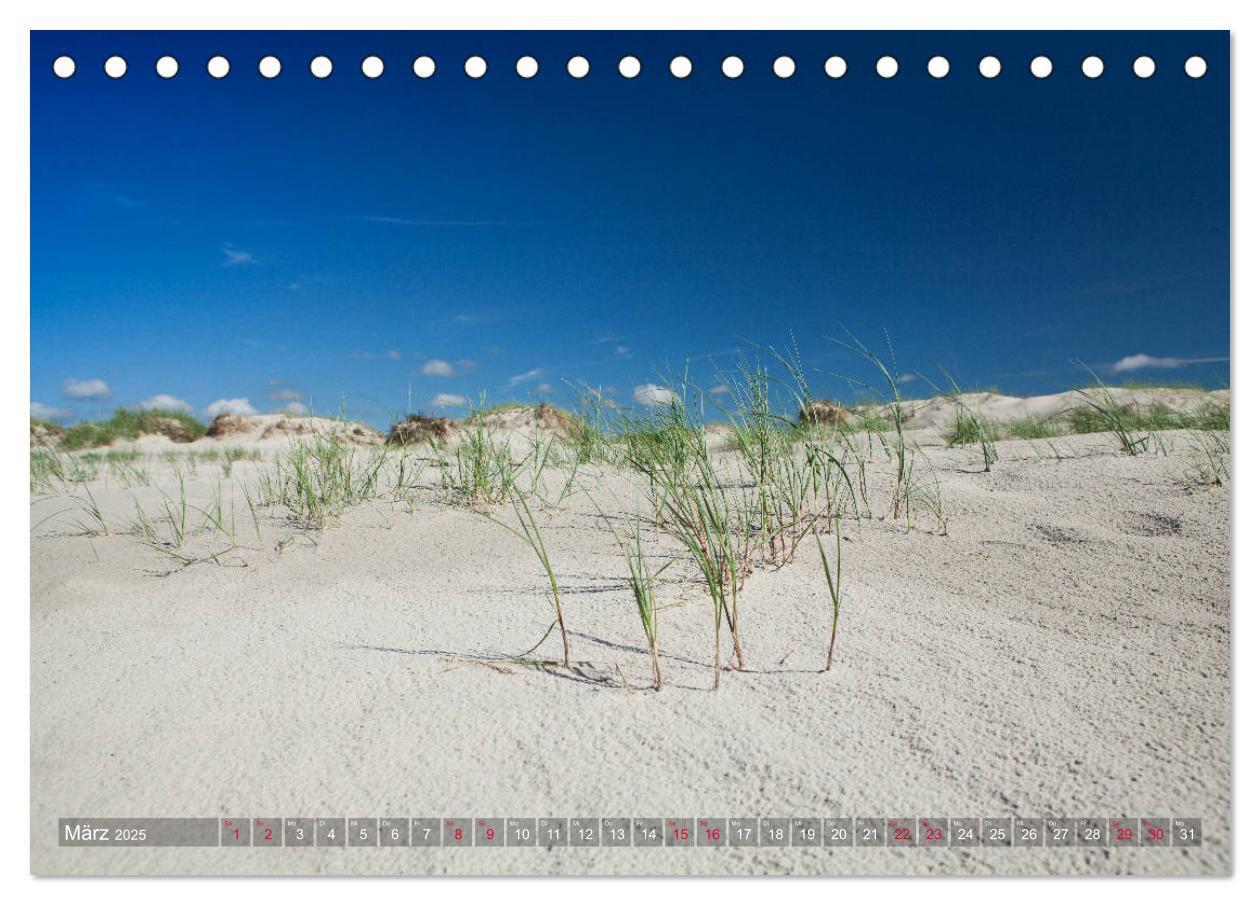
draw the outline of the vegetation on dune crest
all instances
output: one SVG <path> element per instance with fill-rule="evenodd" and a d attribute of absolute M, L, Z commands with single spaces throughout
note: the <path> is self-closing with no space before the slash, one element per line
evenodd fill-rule
<path fill-rule="evenodd" d="M 1121 403 L 1095 371 L 1081 363 L 1077 363 L 1093 380 L 1094 385 L 1074 391 L 1082 400 L 1082 404 L 1067 413 L 1068 421 L 1075 433 L 1111 433 L 1125 454 L 1136 455 L 1147 450 L 1152 444 L 1154 431 L 1179 429 L 1228 431 L 1230 423 L 1229 408 L 1212 402 L 1205 403 L 1198 411 L 1191 413 L 1175 412 L 1163 405 L 1155 405 L 1145 410 Z"/>
<path fill-rule="evenodd" d="M 435 442 L 443 442 L 455 431 L 455 422 L 448 418 L 427 416 L 422 414 L 411 414 L 394 423 L 390 428 L 386 438 L 386 444 L 392 446 L 425 445 Z"/>
<path fill-rule="evenodd" d="M 190 442 L 204 435 L 207 427 L 185 411 L 156 409 L 139 411 L 119 407 L 109 419 L 95 422 L 78 422 L 65 429 L 58 447 L 66 451 L 107 446 L 118 440 L 133 440 L 147 434 L 165 435 L 176 442 Z"/>

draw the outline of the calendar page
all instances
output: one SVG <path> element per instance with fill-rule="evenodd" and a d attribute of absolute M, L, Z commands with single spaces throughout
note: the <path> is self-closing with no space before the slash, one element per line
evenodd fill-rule
<path fill-rule="evenodd" d="M 29 34 L 31 870 L 38 875 L 1142 875 L 1231 873 L 1230 47 L 1228 31 L 287 31 L 37 30 Z"/>

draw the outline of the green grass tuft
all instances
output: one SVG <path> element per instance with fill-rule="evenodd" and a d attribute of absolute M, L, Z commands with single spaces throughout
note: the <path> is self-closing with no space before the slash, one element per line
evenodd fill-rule
<path fill-rule="evenodd" d="M 298 441 L 286 450 L 273 468 L 262 473 L 260 481 L 260 500 L 263 505 L 275 505 L 286 509 L 293 523 L 305 529 L 319 530 L 327 526 L 348 508 L 378 495 L 378 479 L 388 456 L 383 446 L 361 450 L 330 432 Z"/>

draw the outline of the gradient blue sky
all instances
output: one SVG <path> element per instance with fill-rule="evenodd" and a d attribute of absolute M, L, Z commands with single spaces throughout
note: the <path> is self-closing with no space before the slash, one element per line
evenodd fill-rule
<path fill-rule="evenodd" d="M 706 388 L 756 344 L 785 346 L 794 336 L 818 394 L 851 398 L 855 392 L 835 373 L 870 376 L 827 337 L 846 327 L 873 345 L 888 329 L 911 395 L 948 368 L 961 383 L 1023 393 L 1057 391 L 1082 379 L 1076 359 L 1123 379 L 1229 382 L 1229 38 L 1222 32 L 484 33 L 38 32 L 31 37 L 31 376 L 33 411 L 74 421 L 166 393 L 203 415 L 214 401 L 247 399 L 259 411 L 298 402 L 384 424 L 408 406 L 436 413 L 442 397 L 567 401 L 571 384 L 601 385 L 620 400 L 690 360 L 691 374 Z M 205 60 L 223 53 L 234 67 L 221 82 L 206 76 Z M 106 78 L 101 63 L 116 52 L 131 63 L 123 80 Z M 165 53 L 181 60 L 177 78 L 158 79 L 152 62 Z M 437 59 L 435 78 L 414 78 L 410 60 L 422 53 Z M 316 53 L 333 58 L 333 76 L 316 81 L 306 67 Z M 365 54 L 381 55 L 387 71 L 373 82 L 358 71 Z M 522 53 L 539 59 L 541 74 L 526 82 L 512 68 Z M 1156 76 L 1140 81 L 1129 67 L 1139 53 L 1156 58 Z M 1107 61 L 1102 79 L 1084 79 L 1079 61 L 1091 53 Z M 1055 60 L 1053 76 L 1034 80 L 1027 63 L 1037 53 Z M 50 64 L 61 53 L 79 61 L 74 78 L 56 79 Z M 489 74 L 472 81 L 461 70 L 468 54 L 485 56 Z M 640 57 L 643 74 L 626 81 L 615 70 L 622 54 Z M 587 79 L 570 79 L 564 61 L 580 52 L 592 65 Z M 953 72 L 938 82 L 924 68 L 934 53 L 949 57 Z M 259 77 L 257 60 L 274 53 L 285 66 L 276 80 Z M 901 61 L 897 78 L 879 79 L 873 62 L 886 53 Z M 998 79 L 982 79 L 975 64 L 988 53 L 1004 62 Z M 1208 75 L 1192 81 L 1181 68 L 1190 53 L 1207 59 Z M 832 81 L 821 68 L 832 53 L 847 58 L 848 75 Z M 745 59 L 743 78 L 724 79 L 719 64 L 730 53 Z M 796 58 L 797 74 L 782 81 L 770 69 L 780 53 Z M 667 61 L 682 53 L 694 62 L 691 78 L 673 79 Z M 1159 360 L 1115 373 L 1116 362 L 1138 354 Z"/>

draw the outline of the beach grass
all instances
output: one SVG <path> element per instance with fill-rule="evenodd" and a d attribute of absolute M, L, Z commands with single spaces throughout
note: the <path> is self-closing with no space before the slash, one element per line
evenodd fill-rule
<path fill-rule="evenodd" d="M 610 406 L 601 388 L 587 388 L 577 391 L 577 404 L 570 414 L 570 424 L 564 435 L 564 440 L 576 464 L 580 465 L 595 462 L 608 462 L 612 452 L 609 436 L 608 414 Z"/>
<path fill-rule="evenodd" d="M 483 400 L 481 406 L 473 410 L 470 416 L 471 428 L 463 430 L 449 456 L 434 442 L 431 447 L 439 467 L 441 487 L 455 502 L 473 507 L 499 504 L 511 498 L 515 492 L 517 479 L 523 464 L 514 461 L 510 444 L 496 433 L 486 422 L 485 416 L 490 413 Z"/>
<path fill-rule="evenodd" d="M 831 525 L 831 531 L 834 541 L 834 558 L 830 559 L 819 532 L 816 527 L 813 533 L 821 559 L 832 609 L 830 628 L 824 671 L 830 671 L 833 663 L 841 606 L 841 588 L 840 583 L 842 559 L 842 537 L 838 525 Z"/>
<path fill-rule="evenodd" d="M 719 688 L 722 669 L 721 638 L 724 617 L 730 631 L 738 665 L 744 664 L 738 617 L 738 591 L 752 536 L 752 502 L 720 479 L 705 446 L 701 417 L 687 408 L 687 387 L 685 380 L 674 390 L 670 403 L 655 406 L 645 418 L 635 418 L 632 429 L 627 431 L 626 462 L 646 480 L 646 490 L 660 526 L 683 546 L 703 578 L 711 602 L 714 637 L 714 689 Z"/>
<path fill-rule="evenodd" d="M 658 647 L 658 635 L 659 623 L 655 581 L 660 571 L 654 572 L 648 564 L 643 550 L 640 523 L 636 520 L 631 538 L 622 548 L 628 572 L 628 579 L 634 598 L 637 614 L 648 645 L 653 671 L 653 688 L 659 691 L 663 683 Z"/>
<path fill-rule="evenodd" d="M 877 369 L 882 380 L 881 390 L 886 389 L 887 406 L 890 412 L 893 438 L 890 443 L 880 436 L 886 450 L 895 461 L 894 483 L 892 495 L 892 518 L 895 522 L 900 518 L 903 505 L 908 501 L 906 490 L 907 444 L 903 425 L 905 420 L 902 405 L 901 382 L 890 335 L 885 331 L 885 343 L 888 351 L 889 363 L 885 362 L 845 327 L 846 340 L 828 337 L 843 348 L 855 354 Z M 873 393 L 880 394 L 876 388 L 851 378 L 846 378 L 851 382 L 864 387 Z"/>
<path fill-rule="evenodd" d="M 509 499 L 517 524 L 516 528 L 484 511 L 479 514 L 508 531 L 530 547 L 544 570 L 548 579 L 555 615 L 554 625 L 559 627 L 563 648 L 563 664 L 566 669 L 572 669 L 570 637 L 565 624 L 560 592 L 554 569 L 540 529 L 524 495 L 511 488 Z"/>
<path fill-rule="evenodd" d="M 104 511 L 85 480 L 80 485 L 83 496 L 77 499 L 81 510 L 86 518 L 78 523 L 81 532 L 87 536 L 101 536 L 110 534 Z"/>
<path fill-rule="evenodd" d="M 1203 430 L 1198 430 L 1191 433 L 1190 440 L 1194 453 L 1193 461 L 1183 474 L 1181 481 L 1183 487 L 1190 490 L 1223 486 L 1230 477 L 1229 459 L 1230 455 L 1230 438 L 1227 432 Z"/>
<path fill-rule="evenodd" d="M 35 447 L 30 450 L 30 491 L 54 492 L 58 483 L 64 485 L 67 479 L 66 461 L 55 452 L 45 447 Z"/>
<path fill-rule="evenodd" d="M 953 404 L 955 411 L 953 423 L 947 431 L 945 437 L 949 446 L 963 446 L 978 445 L 982 452 L 984 471 L 988 472 L 997 461 L 998 457 L 996 444 L 1001 434 L 999 426 L 991 419 L 967 404 L 963 392 L 954 378 L 946 371 L 942 370 L 948 385 L 949 397 Z"/>
<path fill-rule="evenodd" d="M 378 492 L 378 480 L 387 458 L 384 448 L 360 449 L 341 439 L 332 431 L 297 440 L 280 455 L 274 467 L 263 471 L 260 477 L 260 499 L 262 504 L 279 506 L 288 512 L 291 521 L 300 528 L 317 530 L 324 528 L 348 508 L 376 496 Z"/>
<path fill-rule="evenodd" d="M 1071 433 L 1067 425 L 1060 420 L 1030 415 L 995 423 L 1003 437 L 1029 440 L 1044 439 L 1058 437 Z"/>

